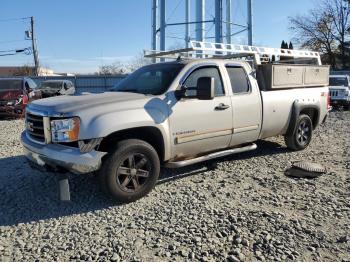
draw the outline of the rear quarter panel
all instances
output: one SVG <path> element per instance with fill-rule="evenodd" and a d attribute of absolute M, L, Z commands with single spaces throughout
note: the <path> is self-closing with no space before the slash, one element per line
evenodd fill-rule
<path fill-rule="evenodd" d="M 263 104 L 263 121 L 260 138 L 265 138 L 279 135 L 283 135 L 286 133 L 291 117 L 293 104 L 297 99 L 299 103 L 307 105 L 317 105 L 320 109 L 320 115 L 318 124 L 320 124 L 328 112 L 327 103 L 328 87 L 303 88 L 283 90 L 267 91 L 261 91 L 261 93 Z"/>

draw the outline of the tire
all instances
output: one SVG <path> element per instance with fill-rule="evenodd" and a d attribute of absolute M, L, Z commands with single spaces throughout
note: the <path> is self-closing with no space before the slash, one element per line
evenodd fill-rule
<path fill-rule="evenodd" d="M 302 114 L 297 119 L 293 134 L 289 135 L 290 136 L 285 136 L 285 142 L 288 148 L 295 151 L 304 149 L 310 144 L 312 137 L 313 129 L 313 125 L 311 120 L 309 116 L 304 114 Z"/>
<path fill-rule="evenodd" d="M 148 194 L 154 187 L 158 179 L 160 171 L 160 163 L 158 155 L 154 148 L 149 144 L 141 140 L 133 139 L 129 139 L 118 142 L 114 151 L 111 152 L 104 161 L 99 172 L 100 182 L 103 190 L 115 201 L 121 203 L 127 203 L 135 201 Z"/>

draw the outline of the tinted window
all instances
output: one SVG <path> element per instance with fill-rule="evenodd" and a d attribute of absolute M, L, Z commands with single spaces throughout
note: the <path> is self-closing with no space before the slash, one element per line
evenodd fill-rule
<path fill-rule="evenodd" d="M 191 74 L 186 80 L 184 84 L 190 90 L 188 90 L 186 95 L 190 96 L 194 96 L 196 95 L 196 91 L 197 83 L 198 79 L 202 77 L 212 77 L 214 78 L 215 86 L 215 96 L 222 96 L 224 95 L 224 91 L 221 77 L 218 68 L 214 67 L 207 67 L 203 68 L 200 68 L 191 73 Z"/>
<path fill-rule="evenodd" d="M 176 64 L 178 63 L 170 64 L 166 64 L 155 64 L 143 67 L 137 70 L 126 78 L 117 84 L 111 91 L 129 92 L 133 92 L 137 93 L 158 95 L 164 93 L 184 66 L 183 64 Z"/>
<path fill-rule="evenodd" d="M 343 77 L 330 77 L 329 82 L 330 86 L 348 86 L 348 83 L 347 78 Z"/>
<path fill-rule="evenodd" d="M 40 88 L 47 89 L 47 88 L 52 89 L 61 89 L 62 87 L 62 82 L 56 81 L 51 81 L 53 82 L 48 81 L 44 81 L 43 83 L 42 81 Z"/>
<path fill-rule="evenodd" d="M 31 89 L 35 89 L 37 86 L 35 82 L 31 79 L 27 79 L 29 86 Z"/>
<path fill-rule="evenodd" d="M 0 90 L 21 90 L 22 88 L 22 80 L 8 80 L 4 79 L 6 80 L 0 80 Z"/>
<path fill-rule="evenodd" d="M 245 70 L 241 67 L 227 67 L 227 69 L 230 79 L 232 89 L 233 93 L 245 93 L 249 92 L 249 85 L 247 77 Z"/>

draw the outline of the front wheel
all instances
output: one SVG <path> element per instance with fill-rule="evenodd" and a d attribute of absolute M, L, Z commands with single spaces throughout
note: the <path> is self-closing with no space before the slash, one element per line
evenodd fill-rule
<path fill-rule="evenodd" d="M 158 179 L 160 171 L 160 163 L 158 155 L 154 148 L 149 144 L 141 140 L 133 139 L 128 139 L 117 143 L 116 148 L 107 158 L 103 163 L 99 174 L 102 187 L 112 198 L 118 202 L 123 203 L 133 202 L 146 195 L 153 189 Z"/>
<path fill-rule="evenodd" d="M 292 150 L 302 150 L 306 148 L 310 143 L 312 138 L 312 134 L 313 128 L 312 122 L 309 116 L 304 114 L 299 116 L 297 121 L 296 124 L 293 134 L 286 136 L 285 137 L 285 142 L 288 148 Z"/>

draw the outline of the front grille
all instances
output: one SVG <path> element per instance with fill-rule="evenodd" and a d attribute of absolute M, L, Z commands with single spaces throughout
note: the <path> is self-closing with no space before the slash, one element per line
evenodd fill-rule
<path fill-rule="evenodd" d="M 338 96 L 338 91 L 331 91 L 331 96 L 334 97 Z"/>
<path fill-rule="evenodd" d="M 44 123 L 43 118 L 42 116 L 35 115 L 27 112 L 26 115 L 26 131 L 28 136 L 33 140 L 41 143 L 45 143 Z"/>
<path fill-rule="evenodd" d="M 346 93 L 342 90 L 330 90 L 330 96 L 333 97 L 342 96 Z"/>
<path fill-rule="evenodd" d="M 10 102 L 8 100 L 0 100 L 0 106 L 5 106 Z"/>

